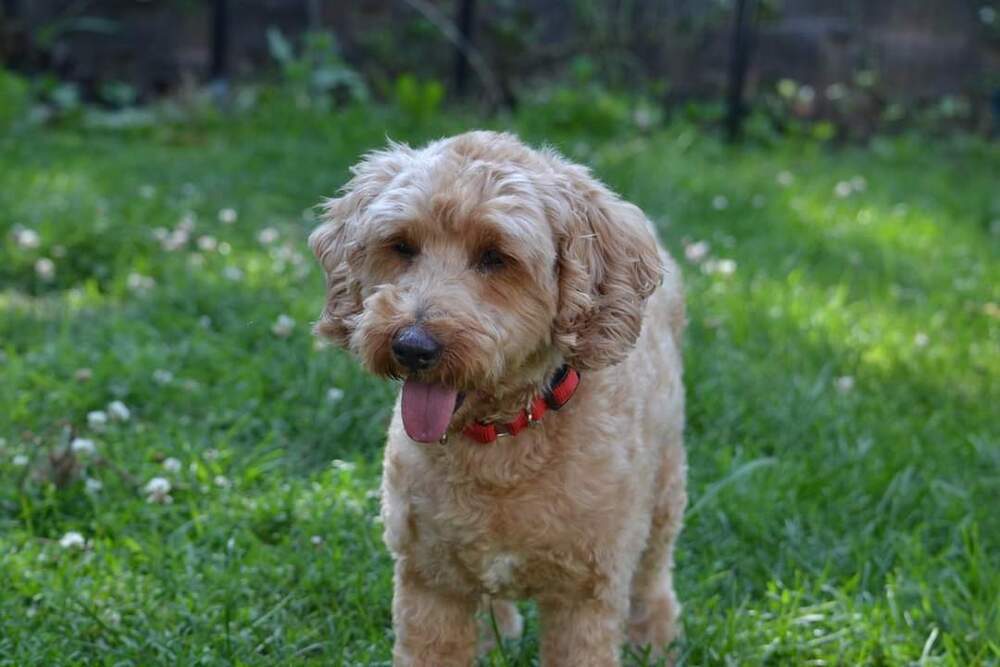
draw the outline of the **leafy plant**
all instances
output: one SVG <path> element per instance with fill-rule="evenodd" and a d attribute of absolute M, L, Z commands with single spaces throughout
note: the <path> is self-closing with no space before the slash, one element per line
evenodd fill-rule
<path fill-rule="evenodd" d="M 439 111 L 444 98 L 445 91 L 442 83 L 436 80 L 422 81 L 412 74 L 404 74 L 397 78 L 393 90 L 393 99 L 396 107 L 404 113 L 406 117 L 416 124 L 424 124 Z"/>
<path fill-rule="evenodd" d="M 301 108 L 311 107 L 328 108 L 334 105 L 365 102 L 369 97 L 368 87 L 362 77 L 338 55 L 337 43 L 334 35 L 326 31 L 309 31 L 303 35 L 300 53 L 296 54 L 294 47 L 278 28 L 271 27 L 266 33 L 271 56 L 278 63 L 281 70 L 283 82 L 292 92 L 297 105 Z"/>
<path fill-rule="evenodd" d="M 14 125 L 26 117 L 30 103 L 30 92 L 28 84 L 15 74 L 4 69 L 0 68 L 0 130 L 6 129 Z"/>

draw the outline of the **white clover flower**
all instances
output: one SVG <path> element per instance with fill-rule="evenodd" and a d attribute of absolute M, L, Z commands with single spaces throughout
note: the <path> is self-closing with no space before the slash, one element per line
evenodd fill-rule
<path fill-rule="evenodd" d="M 852 376 L 841 376 L 834 379 L 835 389 L 842 394 L 850 393 L 854 389 L 855 381 Z"/>
<path fill-rule="evenodd" d="M 926 333 L 922 332 L 918 332 L 914 337 L 914 344 L 919 348 L 923 348 L 927 346 L 930 341 L 929 337 Z"/>
<path fill-rule="evenodd" d="M 184 247 L 188 242 L 190 238 L 189 230 L 179 228 L 169 233 L 169 234 L 161 243 L 161 247 L 166 251 L 175 251 Z"/>
<path fill-rule="evenodd" d="M 177 227 L 179 229 L 188 232 L 192 231 L 196 225 L 196 218 L 194 213 L 189 211 L 189 212 L 184 213 L 178 222 Z"/>
<path fill-rule="evenodd" d="M 272 227 L 269 227 L 262 229 L 258 232 L 257 237 L 258 242 L 263 245 L 268 245 L 276 241 L 279 236 L 278 231 Z"/>
<path fill-rule="evenodd" d="M 849 182 L 854 192 L 861 192 L 865 191 L 867 187 L 867 181 L 863 176 L 857 175 L 852 177 Z"/>
<path fill-rule="evenodd" d="M 234 282 L 238 282 L 242 280 L 244 275 L 242 270 L 235 266 L 227 266 L 223 271 L 223 275 L 225 278 Z"/>
<path fill-rule="evenodd" d="M 280 338 L 288 338 L 292 333 L 296 324 L 294 319 L 285 314 L 281 314 L 277 319 L 272 326 L 271 330 L 274 335 Z"/>
<path fill-rule="evenodd" d="M 208 235 L 202 235 L 197 240 L 197 245 L 199 249 L 205 252 L 214 252 L 218 246 L 218 242 L 215 237 Z"/>
<path fill-rule="evenodd" d="M 783 187 L 787 187 L 791 185 L 794 181 L 794 177 L 792 173 L 786 170 L 778 173 L 776 177 L 776 181 L 779 185 Z"/>
<path fill-rule="evenodd" d="M 112 421 L 124 422 L 129 420 L 131 416 L 131 411 L 122 401 L 117 400 L 110 403 L 107 407 L 107 412 Z"/>
<path fill-rule="evenodd" d="M 218 211 L 218 220 L 224 224 L 232 224 L 236 222 L 238 217 L 237 211 L 232 208 L 224 208 Z"/>
<path fill-rule="evenodd" d="M 38 247 L 41 242 L 41 236 L 34 230 L 18 226 L 14 229 L 13 233 L 15 242 L 20 248 L 27 249 L 33 249 Z"/>
<path fill-rule="evenodd" d="M 711 204 L 715 210 L 723 210 L 729 207 L 729 201 L 727 197 L 723 195 L 717 195 L 713 197 Z"/>
<path fill-rule="evenodd" d="M 155 383 L 162 386 L 167 385 L 172 383 L 174 379 L 174 375 L 171 371 L 164 369 L 157 369 L 152 373 L 152 378 Z"/>
<path fill-rule="evenodd" d="M 342 389 L 335 387 L 331 387 L 327 392 L 326 397 L 328 402 L 333 403 L 339 402 L 344 396 L 344 392 Z"/>
<path fill-rule="evenodd" d="M 149 184 L 145 184 L 139 187 L 139 194 L 142 198 L 147 199 L 151 199 L 155 196 L 156 192 L 155 186 Z"/>
<path fill-rule="evenodd" d="M 87 493 L 94 494 L 99 493 L 103 488 L 103 483 L 99 479 L 93 478 L 87 478 L 85 481 L 85 489 Z"/>
<path fill-rule="evenodd" d="M 319 546 L 323 543 L 323 539 L 320 535 L 314 535 L 310 537 L 310 542 L 315 546 Z"/>
<path fill-rule="evenodd" d="M 230 254 L 232 249 L 231 245 L 227 242 L 222 242 L 218 244 L 218 254 L 225 256 Z"/>
<path fill-rule="evenodd" d="M 685 258 L 690 262 L 697 264 L 703 261 L 707 256 L 710 250 L 710 245 L 705 241 L 699 241 L 685 246 L 684 251 Z"/>
<path fill-rule="evenodd" d="M 46 282 L 50 282 L 54 279 L 56 271 L 55 263 L 50 259 L 46 257 L 42 257 L 35 261 L 34 268 L 36 273 L 40 279 Z"/>
<path fill-rule="evenodd" d="M 144 491 L 147 495 L 147 501 L 163 504 L 168 504 L 174 501 L 170 495 L 171 487 L 170 481 L 162 477 L 154 477 L 148 481 L 144 487 Z"/>
<path fill-rule="evenodd" d="M 79 532 L 73 531 L 68 531 L 59 541 L 60 546 L 65 549 L 84 549 L 86 546 L 86 540 Z"/>
<path fill-rule="evenodd" d="M 655 124 L 656 117 L 652 110 L 646 107 L 642 107 L 635 110 L 633 114 L 633 121 L 640 130 L 647 130 Z"/>
<path fill-rule="evenodd" d="M 216 448 L 210 448 L 204 452 L 204 458 L 208 461 L 213 461 L 219 459 L 220 453 Z"/>
<path fill-rule="evenodd" d="M 851 195 L 853 191 L 853 188 L 850 182 L 846 181 L 839 181 L 834 188 L 834 193 L 837 197 L 841 198 L 845 198 Z"/>
<path fill-rule="evenodd" d="M 992 25 L 997 21 L 997 11 L 992 7 L 984 5 L 978 11 L 978 15 L 980 20 L 983 24 Z"/>
<path fill-rule="evenodd" d="M 702 271 L 709 275 L 714 275 L 729 276 L 736 272 L 737 264 L 733 259 L 713 259 L 705 262 L 702 266 Z"/>
<path fill-rule="evenodd" d="M 126 282 L 126 285 L 129 290 L 137 292 L 142 291 L 147 291 L 155 287 L 155 280 L 151 277 L 134 272 L 128 274 Z"/>
<path fill-rule="evenodd" d="M 169 457 L 163 461 L 162 465 L 164 469 L 168 472 L 175 473 L 181 471 L 182 464 L 180 460 L 173 457 Z"/>
<path fill-rule="evenodd" d="M 222 475 L 216 475 L 213 480 L 213 482 L 217 487 L 227 489 L 231 487 L 233 483 L 229 479 Z"/>
<path fill-rule="evenodd" d="M 29 462 L 29 458 L 25 455 L 21 454 L 16 454 L 12 459 L 12 464 L 16 467 L 22 467 L 27 466 Z"/>
<path fill-rule="evenodd" d="M 104 430 L 107 424 L 108 420 L 107 414 L 103 411 L 98 410 L 94 411 L 88 412 L 87 417 L 88 426 L 93 430 L 99 432 Z"/>
<path fill-rule="evenodd" d="M 70 444 L 70 448 L 73 454 L 80 456 L 90 456 L 96 453 L 96 445 L 93 440 L 85 438 L 74 438 Z"/>
<path fill-rule="evenodd" d="M 202 315 L 204 316 L 199 317 L 198 322 L 201 327 L 205 329 L 210 329 L 213 323 L 211 318 L 206 315 Z"/>

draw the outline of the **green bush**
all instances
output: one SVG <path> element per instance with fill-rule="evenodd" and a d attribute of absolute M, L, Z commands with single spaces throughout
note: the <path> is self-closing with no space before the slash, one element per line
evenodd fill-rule
<path fill-rule="evenodd" d="M 368 87 L 360 75 L 339 56 L 335 35 L 326 31 L 310 31 L 303 34 L 300 52 L 296 54 L 293 46 L 276 27 L 267 30 L 267 37 L 271 55 L 280 67 L 282 82 L 291 92 L 299 108 L 316 107 L 324 109 L 348 103 L 359 103 L 367 101 L 369 97 Z"/>
<path fill-rule="evenodd" d="M 411 123 L 419 126 L 429 121 L 440 109 L 444 99 L 445 90 L 443 84 L 437 80 L 421 81 L 411 74 L 404 74 L 396 79 L 393 89 L 393 101 L 396 108 L 400 110 Z"/>
<path fill-rule="evenodd" d="M 30 89 L 27 83 L 17 75 L 0 67 L 0 131 L 6 130 L 23 121 L 27 118 L 30 107 Z"/>

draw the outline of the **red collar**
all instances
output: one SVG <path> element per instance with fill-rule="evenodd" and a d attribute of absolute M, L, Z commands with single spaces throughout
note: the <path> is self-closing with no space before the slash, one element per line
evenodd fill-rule
<path fill-rule="evenodd" d="M 514 421 L 499 425 L 492 423 L 473 422 L 464 428 L 463 433 L 466 437 L 483 444 L 489 444 L 501 437 L 515 436 L 525 428 L 540 420 L 548 410 L 557 411 L 569 401 L 579 385 L 581 375 L 574 369 L 565 365 L 556 372 L 547 390 L 533 399 L 529 409 L 522 409 Z"/>

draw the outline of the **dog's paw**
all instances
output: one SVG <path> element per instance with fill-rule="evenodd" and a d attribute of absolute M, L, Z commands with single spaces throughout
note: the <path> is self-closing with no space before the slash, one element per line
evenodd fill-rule
<path fill-rule="evenodd" d="M 628 640 L 631 645 L 642 652 L 649 650 L 652 658 L 658 660 L 666 658 L 665 664 L 674 665 L 675 657 L 668 646 L 682 634 L 682 627 L 679 620 L 680 606 L 671 592 L 671 594 L 654 598 L 637 609 L 633 608 L 628 627 Z"/>

